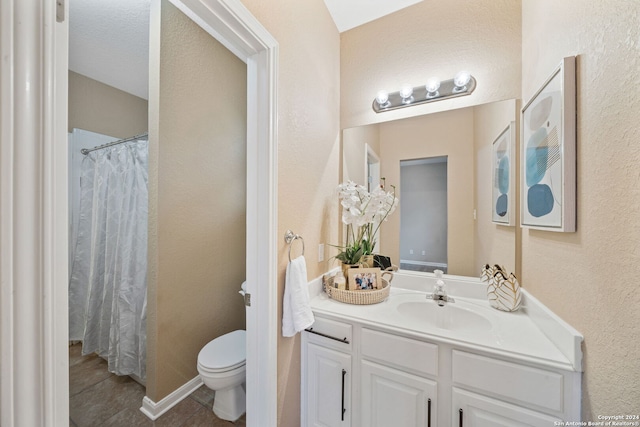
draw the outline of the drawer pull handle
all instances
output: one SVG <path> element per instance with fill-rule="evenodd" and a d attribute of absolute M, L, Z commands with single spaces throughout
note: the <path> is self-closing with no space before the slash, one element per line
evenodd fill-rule
<path fill-rule="evenodd" d="M 427 402 L 427 420 L 428 422 L 427 427 L 431 427 L 431 406 L 432 402 L 430 398 L 429 398 Z"/>
<path fill-rule="evenodd" d="M 334 340 L 347 344 L 349 344 L 347 337 L 346 337 L 342 339 L 337 338 L 323 333 L 314 331 L 313 328 L 306 328 L 305 331 L 324 337 Z"/>
<path fill-rule="evenodd" d="M 342 369 L 342 385 L 341 414 L 341 420 L 344 421 L 344 415 L 346 411 L 345 406 L 345 379 L 346 373 L 347 373 L 345 369 Z"/>
<path fill-rule="evenodd" d="M 459 409 L 459 427 L 463 427 L 463 409 Z"/>

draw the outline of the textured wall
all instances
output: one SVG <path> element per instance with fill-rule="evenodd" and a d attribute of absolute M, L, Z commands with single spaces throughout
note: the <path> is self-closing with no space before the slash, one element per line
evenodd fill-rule
<path fill-rule="evenodd" d="M 640 295 L 637 276 L 640 257 L 640 198 L 638 166 L 640 162 L 640 87 L 636 82 L 640 66 L 640 3 L 635 0 L 604 1 L 600 0 L 524 0 L 522 10 L 523 39 L 522 54 L 522 99 L 527 102 L 564 56 L 577 55 L 577 232 L 565 234 L 524 230 L 522 238 L 522 277 L 524 286 L 562 318 L 585 335 L 584 358 L 583 420 L 595 420 L 598 415 L 637 414 L 640 408 Z"/>
<path fill-rule="evenodd" d="M 159 66 L 152 65 L 152 86 L 150 96 L 153 119 L 151 129 L 150 185 L 149 340 L 147 395 L 156 402 L 198 375 L 196 365 L 198 352 L 208 342 L 222 334 L 245 327 L 245 312 L 242 298 L 237 293 L 245 278 L 246 198 L 246 65 L 167 1 L 161 0 L 161 22 L 158 26 L 155 2 L 151 36 L 156 38 L 152 47 L 152 61 L 159 61 Z"/>
<path fill-rule="evenodd" d="M 446 1 L 425 1 L 341 34 L 341 124 L 343 128 L 413 116 L 494 101 L 520 97 L 521 0 L 494 0 L 488 1 L 450 0 Z M 397 91 L 403 84 L 420 85 L 433 76 L 443 80 L 450 79 L 463 68 L 472 73 L 479 82 L 473 95 L 379 114 L 373 112 L 371 104 L 378 90 Z"/>
<path fill-rule="evenodd" d="M 519 265 L 516 255 L 517 244 L 516 239 L 520 233 L 518 225 L 510 226 L 497 225 L 492 222 L 493 205 L 492 200 L 492 143 L 512 121 L 516 122 L 519 115 L 516 100 L 507 100 L 474 107 L 474 132 L 475 154 L 475 204 L 477 215 L 477 219 L 475 223 L 475 266 L 477 270 L 474 275 L 479 277 L 480 271 L 480 266 L 487 263 L 502 265 L 519 277 Z M 516 184 L 513 194 L 511 209 L 514 209 L 514 218 L 515 224 L 519 224 L 519 207 L 518 188 Z M 515 150 L 512 154 L 512 172 L 518 177 L 518 128 L 516 128 L 516 145 Z"/>
<path fill-rule="evenodd" d="M 313 279 L 337 264 L 327 261 L 318 264 L 318 244 L 338 244 L 338 206 L 335 188 L 338 184 L 340 159 L 339 92 L 340 71 L 339 62 L 340 43 L 339 34 L 322 0 L 242 0 L 248 9 L 275 38 L 279 44 L 278 97 L 278 237 L 283 236 L 288 228 L 303 236 L 305 241 L 308 278 Z M 294 338 L 284 338 L 279 335 L 278 350 L 278 417 L 280 426 L 300 426 L 300 344 L 299 335 Z M 279 243 L 279 301 L 282 299 L 288 248 L 281 237 Z M 325 259 L 332 257 L 336 252 L 329 247 L 325 248 Z M 281 320 L 281 305 L 277 316 Z"/>
<path fill-rule="evenodd" d="M 120 138 L 124 138 L 140 134 L 148 130 L 148 101 L 77 73 L 69 71 L 68 129 L 70 133 L 74 127 Z"/>
<path fill-rule="evenodd" d="M 448 112 L 444 112 L 379 124 L 381 153 L 381 176 L 385 176 L 387 186 L 394 185 L 400 190 L 400 160 L 406 160 L 433 157 L 448 156 L 448 271 L 453 274 L 464 275 L 477 275 L 474 265 L 474 233 L 473 210 L 474 188 L 474 144 L 473 109 L 465 108 Z M 381 227 L 381 253 L 390 256 L 396 263 L 399 258 L 400 215 L 396 212 L 388 218 L 386 223 Z M 403 209 L 401 200 L 399 210 Z"/>
<path fill-rule="evenodd" d="M 343 130 L 342 143 L 342 151 L 343 155 L 342 162 L 342 181 L 351 180 L 361 185 L 366 186 L 367 174 L 365 162 L 367 154 L 366 143 L 379 156 L 380 149 L 379 136 L 379 130 L 377 125 L 369 125 Z"/>

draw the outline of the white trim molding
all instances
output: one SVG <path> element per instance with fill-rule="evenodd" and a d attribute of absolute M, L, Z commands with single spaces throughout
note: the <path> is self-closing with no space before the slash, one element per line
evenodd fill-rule
<path fill-rule="evenodd" d="M 67 199 L 67 51 L 68 37 L 67 12 L 63 10 L 60 23 L 56 22 L 56 1 L 1 0 L 0 5 L 0 92 L 2 96 L 0 103 L 0 255 L 1 261 L 0 320 L 0 426 L 53 426 L 68 425 L 68 343 L 67 284 L 68 280 Z"/>
<path fill-rule="evenodd" d="M 154 421 L 181 401 L 186 398 L 203 384 L 202 379 L 198 376 L 197 376 L 185 384 L 168 395 L 157 403 L 146 396 L 143 399 L 142 406 L 140 409 L 147 417 Z"/>

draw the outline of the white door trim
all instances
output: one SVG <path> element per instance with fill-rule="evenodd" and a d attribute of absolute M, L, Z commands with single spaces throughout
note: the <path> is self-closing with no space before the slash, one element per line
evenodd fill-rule
<path fill-rule="evenodd" d="M 0 425 L 58 426 L 68 424 L 68 246 L 67 165 L 68 11 L 60 24 L 56 20 L 56 1 L 1 0 L 0 5 L 0 186 L 0 377 Z M 247 282 L 253 305 L 247 311 L 247 373 L 249 380 L 247 425 L 275 426 L 277 422 L 277 279 L 276 265 L 277 201 L 277 43 L 238 0 L 174 0 L 173 3 L 247 63 L 248 81 L 247 213 Z"/>
<path fill-rule="evenodd" d="M 247 307 L 247 426 L 277 426 L 277 252 L 277 75 L 278 43 L 238 0 L 169 0 L 178 8 L 247 64 L 247 240 L 246 244 L 247 288 L 251 298 L 251 307 Z"/>
<path fill-rule="evenodd" d="M 56 1 L 1 0 L 0 5 L 0 130 L 0 348 L 0 426 L 53 426 L 68 425 L 68 319 L 67 304 L 68 262 L 67 137 L 68 24 L 56 22 Z M 64 9 L 61 18 L 66 18 Z"/>

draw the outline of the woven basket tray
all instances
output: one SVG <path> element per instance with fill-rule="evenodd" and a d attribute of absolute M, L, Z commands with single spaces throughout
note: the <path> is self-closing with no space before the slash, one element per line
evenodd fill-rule
<path fill-rule="evenodd" d="M 390 290 L 390 283 L 386 280 L 382 278 L 383 288 L 372 290 L 364 290 L 354 291 L 337 289 L 333 287 L 333 277 L 323 277 L 324 289 L 328 296 L 333 299 L 345 303 L 359 305 L 366 305 L 379 303 L 385 300 L 389 296 Z"/>

